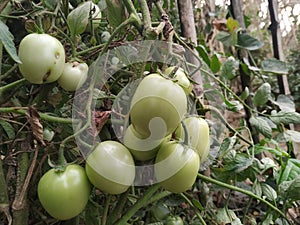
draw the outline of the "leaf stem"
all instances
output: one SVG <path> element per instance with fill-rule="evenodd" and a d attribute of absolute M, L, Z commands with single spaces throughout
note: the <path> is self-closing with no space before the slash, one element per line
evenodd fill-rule
<path fill-rule="evenodd" d="M 69 118 L 64 118 L 48 115 L 50 114 L 44 113 L 39 113 L 41 119 L 46 121 L 60 123 L 65 124 L 78 123 L 79 121 L 75 119 Z M 13 113 L 21 115 L 26 115 L 26 110 L 27 112 L 28 107 L 3 107 L 5 108 L 0 108 L 0 113 Z"/>
<path fill-rule="evenodd" d="M 225 188 L 240 192 L 248 196 L 256 199 L 262 202 L 275 211 L 279 214 L 284 218 L 286 219 L 286 217 L 284 213 L 279 209 L 271 203 L 264 199 L 256 195 L 250 191 L 222 182 L 217 180 L 198 173 L 197 177 L 206 182 L 212 183 Z"/>

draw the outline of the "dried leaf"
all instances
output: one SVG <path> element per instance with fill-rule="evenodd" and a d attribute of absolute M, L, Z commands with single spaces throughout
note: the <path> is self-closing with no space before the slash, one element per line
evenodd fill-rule
<path fill-rule="evenodd" d="M 37 111 L 37 110 L 30 106 L 26 112 L 26 116 L 31 127 L 34 138 L 38 141 L 44 146 L 46 145 L 43 139 L 43 125 L 42 125 L 40 120 L 40 116 Z"/>

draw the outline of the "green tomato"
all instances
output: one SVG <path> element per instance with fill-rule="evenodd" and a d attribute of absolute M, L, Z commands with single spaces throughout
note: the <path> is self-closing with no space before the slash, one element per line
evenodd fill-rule
<path fill-rule="evenodd" d="M 210 142 L 209 127 L 207 122 L 202 118 L 194 116 L 184 118 L 182 122 L 185 126 L 187 132 L 188 138 L 188 143 L 198 154 L 200 158 L 200 162 L 202 162 L 206 160 L 209 154 L 210 146 Z M 185 134 L 182 123 L 178 127 L 175 132 L 175 137 L 181 141 L 184 141 L 185 135 Z"/>
<path fill-rule="evenodd" d="M 158 205 L 153 206 L 151 209 L 152 216 L 158 221 L 162 221 L 166 219 L 170 214 L 170 211 L 168 207 L 162 204 L 158 204 Z"/>
<path fill-rule="evenodd" d="M 124 192 L 133 184 L 135 176 L 135 167 L 133 158 L 129 151 L 125 146 L 118 142 L 114 141 L 105 141 L 97 144 L 93 152 L 88 155 L 86 162 L 86 172 L 89 179 L 94 186 L 100 190 L 112 194 L 119 194 Z"/>
<path fill-rule="evenodd" d="M 165 225 L 182 225 L 184 224 L 182 219 L 180 218 L 182 217 L 176 216 L 175 217 L 171 217 L 166 221 Z"/>
<path fill-rule="evenodd" d="M 155 157 L 157 152 L 160 147 L 160 146 L 164 139 L 154 140 L 151 137 L 147 138 L 144 137 L 135 131 L 133 125 L 130 125 L 126 130 L 125 132 L 123 141 L 125 146 L 127 147 L 135 159 L 138 160 L 145 161 L 151 159 Z"/>
<path fill-rule="evenodd" d="M 167 136 L 174 132 L 176 128 L 187 111 L 187 98 L 185 93 L 179 85 L 157 74 L 149 74 L 139 84 L 135 92 L 131 101 L 130 112 L 130 116 L 131 122 L 138 133 L 139 133 L 145 137 L 150 137 L 157 140 Z"/>
<path fill-rule="evenodd" d="M 42 176 L 38 184 L 38 196 L 41 203 L 45 210 L 53 217 L 60 220 L 66 220 L 74 217 L 80 214 L 84 209 L 89 199 L 91 186 L 85 172 L 84 168 L 78 165 L 68 165 L 64 171 L 58 171 L 54 169 L 51 169 Z"/>
<path fill-rule="evenodd" d="M 22 63 L 19 66 L 20 71 L 24 78 L 30 82 L 34 84 L 50 83 L 56 81 L 60 76 L 64 68 L 65 60 L 65 53 L 63 45 L 55 38 L 47 34 L 41 34 L 33 33 L 29 34 L 22 39 L 19 46 L 18 55 Z"/>
<path fill-rule="evenodd" d="M 183 69 L 184 68 L 179 67 L 175 73 L 173 77 L 174 80 L 182 87 L 186 94 L 190 94 L 192 92 L 193 86 L 189 79 L 188 79 L 187 75 Z M 170 76 L 171 74 L 176 68 L 175 66 L 170 66 L 172 67 L 169 67 L 164 70 L 164 74 L 167 76 Z"/>
<path fill-rule="evenodd" d="M 62 74 L 58 80 L 59 85 L 65 90 L 68 91 L 74 91 L 82 86 L 82 84 L 86 81 L 88 73 L 88 66 L 86 63 L 70 62 L 66 62 Z"/>
<path fill-rule="evenodd" d="M 164 144 L 159 150 L 157 154 L 155 163 L 154 168 L 155 175 L 157 180 L 161 185 L 162 187 L 171 192 L 176 193 L 180 193 L 185 191 L 192 187 L 196 179 L 198 172 L 200 164 L 200 160 L 198 154 L 192 149 L 187 146 L 178 143 L 174 141 L 169 142 Z"/>
<path fill-rule="evenodd" d="M 93 28 L 93 30 L 97 29 L 99 26 L 101 22 L 101 19 L 102 15 L 100 9 L 98 5 L 93 3 L 92 1 L 89 1 L 82 4 L 89 4 L 90 12 L 90 17 L 91 21 L 88 24 L 86 28 L 86 32 L 91 32 L 91 25 Z"/>

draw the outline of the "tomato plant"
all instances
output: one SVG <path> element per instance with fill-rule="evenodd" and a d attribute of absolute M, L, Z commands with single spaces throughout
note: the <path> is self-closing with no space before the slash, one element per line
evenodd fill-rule
<path fill-rule="evenodd" d="M 97 144 L 92 153 L 89 154 L 86 161 L 86 172 L 89 179 L 94 186 L 99 189 L 108 193 L 113 194 L 119 194 L 126 191 L 132 184 L 134 180 L 135 176 L 135 172 L 134 161 L 129 151 L 125 146 L 118 142 L 114 141 L 105 141 Z"/>
<path fill-rule="evenodd" d="M 187 135 L 188 143 L 198 154 L 201 162 L 205 161 L 209 155 L 210 143 L 209 127 L 208 124 L 205 119 L 204 119 L 200 117 L 192 116 L 183 119 L 182 124 L 176 129 L 175 134 L 176 138 L 182 141 L 184 141 L 185 137 L 185 135 Z M 182 127 L 185 126 L 185 129 Z M 186 132 L 185 134 L 185 130 L 186 128 Z"/>
<path fill-rule="evenodd" d="M 51 169 L 42 176 L 38 184 L 38 196 L 41 203 L 45 210 L 53 217 L 60 220 L 66 220 L 74 217 L 81 213 L 84 209 L 88 201 L 90 194 L 90 184 L 85 172 L 84 168 L 78 165 L 67 165 L 64 171 L 57 170 L 53 168 Z"/>
<path fill-rule="evenodd" d="M 178 143 L 174 141 L 171 141 L 164 144 L 159 150 L 156 157 L 154 168 L 156 178 L 165 189 L 174 193 L 180 193 L 185 191 L 192 187 L 196 179 L 200 164 L 200 160 L 198 154 L 194 150 L 187 146 Z"/>
<path fill-rule="evenodd" d="M 65 63 L 63 71 L 61 75 L 58 80 L 59 85 L 65 90 L 68 91 L 74 91 L 82 86 L 82 84 L 86 81 L 88 73 L 88 65 L 85 63 L 72 62 L 69 62 Z"/>
<path fill-rule="evenodd" d="M 65 51 L 63 46 L 58 39 L 47 34 L 42 34 L 32 33 L 25 36 L 21 41 L 19 46 L 18 55 L 22 63 L 19 66 L 20 71 L 24 78 L 30 82 L 36 84 L 49 83 L 57 80 L 60 76 L 64 68 L 65 60 Z"/>
<path fill-rule="evenodd" d="M 160 139 L 172 133 L 176 128 L 187 111 L 187 98 L 182 88 L 177 84 L 157 74 L 151 74 L 142 79 L 133 96 L 130 108 L 130 116 L 131 122 L 138 133 L 146 137 L 152 136 L 153 139 Z"/>

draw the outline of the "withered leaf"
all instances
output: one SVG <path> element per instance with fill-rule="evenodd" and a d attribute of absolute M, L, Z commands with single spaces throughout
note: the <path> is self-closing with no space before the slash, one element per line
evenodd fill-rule
<path fill-rule="evenodd" d="M 30 106 L 27 110 L 26 112 L 26 116 L 31 127 L 34 138 L 38 141 L 44 146 L 46 145 L 43 139 L 43 126 L 41 123 L 40 116 L 36 109 Z"/>

